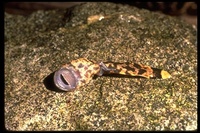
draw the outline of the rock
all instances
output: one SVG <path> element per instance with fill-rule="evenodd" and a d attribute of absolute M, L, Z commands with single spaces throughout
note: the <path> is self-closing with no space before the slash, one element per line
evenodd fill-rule
<path fill-rule="evenodd" d="M 87 3 L 68 9 L 64 10 L 38 11 L 28 16 L 22 16 L 12 15 L 5 13 L 5 121 L 5 126 L 7 130 L 114 130 L 197 130 L 197 28 L 191 25 L 172 17 L 124 5 L 109 3 Z M 52 82 L 45 86 L 45 79 L 64 64 L 81 57 L 98 61 L 133 62 L 139 63 L 167 70 L 173 77 L 166 80 L 135 78 L 98 77 L 83 87 L 72 92 L 57 92 L 51 89 Z"/>

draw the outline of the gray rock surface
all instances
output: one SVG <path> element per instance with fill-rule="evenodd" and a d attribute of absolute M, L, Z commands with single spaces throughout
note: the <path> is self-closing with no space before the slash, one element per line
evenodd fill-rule
<path fill-rule="evenodd" d="M 5 129 L 14 131 L 19 130 L 197 130 L 197 40 L 196 27 L 187 24 L 175 18 L 160 14 L 138 9 L 124 5 L 120 5 L 109 3 L 86 3 L 67 10 L 37 11 L 29 16 L 16 16 L 5 13 L 5 103 Z M 165 80 L 134 78 L 100 77 L 93 80 L 88 84 L 73 92 L 58 92 L 48 89 L 44 84 L 44 79 L 53 72 L 58 69 L 64 64 L 72 60 L 82 57 L 98 61 L 135 62 L 158 68 L 162 68 L 170 72 L 173 77 Z"/>

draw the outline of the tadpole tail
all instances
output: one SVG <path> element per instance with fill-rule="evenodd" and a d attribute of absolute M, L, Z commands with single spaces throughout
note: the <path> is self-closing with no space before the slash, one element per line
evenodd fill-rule
<path fill-rule="evenodd" d="M 129 76 L 148 78 L 155 78 L 166 79 L 171 77 L 171 76 L 168 72 L 161 69 L 154 68 L 135 63 L 122 63 L 108 62 L 104 62 L 100 64 L 101 68 L 103 71 L 103 75 L 110 75 L 108 76 L 116 75 L 120 75 Z"/>
<path fill-rule="evenodd" d="M 152 68 L 153 72 L 153 77 L 162 79 L 166 79 L 171 78 L 171 75 L 166 71 L 162 69 Z"/>

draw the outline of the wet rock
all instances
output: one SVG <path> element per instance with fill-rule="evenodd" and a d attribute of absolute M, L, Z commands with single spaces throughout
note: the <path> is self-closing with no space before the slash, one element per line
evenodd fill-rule
<path fill-rule="evenodd" d="M 5 13 L 5 122 L 5 126 L 7 130 L 197 130 L 197 46 L 196 27 L 174 18 L 164 15 L 147 11 L 124 5 L 109 3 L 87 3 L 65 10 L 38 11 L 26 17 L 12 15 Z M 45 79 L 64 64 L 72 60 L 82 57 L 98 61 L 135 62 L 158 68 L 163 68 L 171 73 L 172 78 L 165 80 L 157 80 L 132 78 L 100 77 L 95 79 L 83 87 L 73 92 L 60 92 L 54 91 L 52 81 L 45 82 Z"/>

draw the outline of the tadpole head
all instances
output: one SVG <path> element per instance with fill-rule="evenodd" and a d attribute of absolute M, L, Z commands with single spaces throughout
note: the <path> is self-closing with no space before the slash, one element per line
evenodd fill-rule
<path fill-rule="evenodd" d="M 72 90 L 76 89 L 78 82 L 77 76 L 75 72 L 73 72 L 73 70 L 65 68 L 62 68 L 60 69 L 54 73 L 54 83 L 56 86 L 58 88 L 64 91 L 74 91 Z"/>

